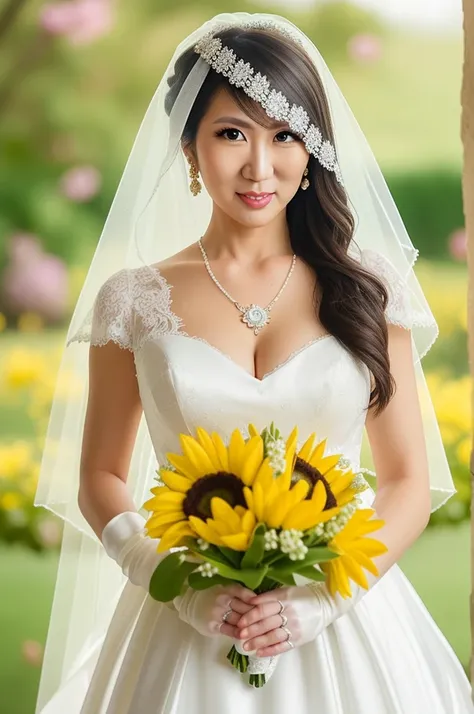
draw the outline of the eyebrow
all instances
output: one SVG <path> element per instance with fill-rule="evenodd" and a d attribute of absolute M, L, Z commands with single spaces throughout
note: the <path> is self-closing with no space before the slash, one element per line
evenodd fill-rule
<path fill-rule="evenodd" d="M 253 129 L 252 125 L 244 120 L 237 117 L 231 116 L 224 116 L 214 120 L 213 124 L 224 123 L 233 124 L 242 128 L 247 129 Z M 284 127 L 288 126 L 286 122 L 273 122 L 271 128 L 275 128 Z"/>

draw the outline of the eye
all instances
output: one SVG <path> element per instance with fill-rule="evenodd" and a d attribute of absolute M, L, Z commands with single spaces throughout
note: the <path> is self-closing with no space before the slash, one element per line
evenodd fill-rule
<path fill-rule="evenodd" d="M 244 138 L 241 131 L 234 128 L 225 128 L 216 132 L 216 136 L 221 137 L 225 137 L 230 141 L 234 142 L 238 140 L 239 135 Z"/>
<path fill-rule="evenodd" d="M 277 134 L 275 138 L 277 139 L 278 143 L 290 143 L 293 141 L 300 141 L 299 137 L 298 137 L 294 134 L 288 131 L 282 131 Z"/>

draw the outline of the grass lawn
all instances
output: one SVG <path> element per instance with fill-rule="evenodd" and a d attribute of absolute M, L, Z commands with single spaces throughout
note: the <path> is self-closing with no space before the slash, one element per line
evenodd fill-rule
<path fill-rule="evenodd" d="M 30 639 L 44 641 L 46 633 L 54 586 L 54 581 L 57 562 L 54 555 L 37 556 L 18 548 L 0 548 L 0 570 L 2 574 L 0 627 L 3 642 L 0 651 L 0 689 L 2 693 L 2 714 L 33 714 L 39 675 L 39 669 L 24 662 L 21 655 L 21 645 L 24 640 Z M 469 624 L 469 523 L 464 523 L 458 527 L 439 527 L 427 530 L 401 561 L 402 567 L 422 598 L 437 623 L 450 642 L 464 666 L 468 665 L 470 649 Z M 442 567 L 436 568 L 436 562 L 442 563 Z"/>

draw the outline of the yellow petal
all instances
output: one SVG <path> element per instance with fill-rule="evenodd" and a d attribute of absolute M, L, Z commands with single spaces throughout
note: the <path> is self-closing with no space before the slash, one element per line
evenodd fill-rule
<path fill-rule="evenodd" d="M 341 596 L 345 598 L 350 597 L 352 594 L 349 581 L 346 572 L 342 563 L 341 558 L 337 558 L 330 562 L 334 565 L 334 578 L 336 587 Z"/>
<path fill-rule="evenodd" d="M 213 443 L 215 447 L 220 466 L 219 470 L 229 472 L 229 463 L 228 452 L 226 447 L 221 437 L 217 432 L 213 432 L 211 436 Z"/>
<path fill-rule="evenodd" d="M 315 433 L 311 433 L 298 453 L 298 457 L 303 460 L 309 463 L 309 461 L 311 454 L 315 437 Z"/>
<path fill-rule="evenodd" d="M 295 484 L 291 490 L 292 501 L 294 505 L 300 501 L 305 499 L 309 491 L 309 484 L 305 479 L 301 479 Z"/>
<path fill-rule="evenodd" d="M 364 553 L 369 557 L 373 557 L 381 555 L 384 553 L 388 552 L 388 547 L 382 542 L 375 539 L 369 538 L 364 537 L 356 540 L 353 545 L 356 548 Z"/>
<path fill-rule="evenodd" d="M 212 468 L 215 473 L 221 470 L 220 461 L 214 442 L 210 435 L 202 428 L 198 427 L 196 430 L 197 439 L 200 444 L 207 454 L 212 464 Z"/>
<path fill-rule="evenodd" d="M 185 493 L 189 490 L 193 483 L 190 479 L 175 472 L 168 470 L 162 469 L 160 473 L 160 477 L 167 487 L 174 491 Z"/>
<path fill-rule="evenodd" d="M 327 438 L 317 444 L 308 462 L 312 465 L 318 461 L 323 457 L 327 442 Z"/>
<path fill-rule="evenodd" d="M 253 482 L 253 487 L 258 483 L 265 492 L 270 489 L 272 484 L 274 480 L 273 470 L 267 457 L 263 462 L 260 467 L 257 473 Z"/>
<path fill-rule="evenodd" d="M 248 427 L 249 436 L 251 437 L 258 436 L 260 435 L 254 424 L 249 424 Z"/>
<path fill-rule="evenodd" d="M 344 568 L 349 578 L 351 578 L 356 584 L 365 589 L 368 589 L 369 586 L 367 578 L 365 574 L 360 566 L 355 559 L 348 555 L 342 558 Z"/>
<path fill-rule="evenodd" d="M 253 510 L 258 521 L 264 521 L 264 508 L 265 504 L 264 493 L 262 488 L 259 484 L 255 484 L 253 490 Z"/>
<path fill-rule="evenodd" d="M 288 493 L 283 493 L 278 496 L 273 503 L 271 511 L 267 511 L 267 525 L 271 528 L 279 528 L 290 510 L 293 506 L 292 499 Z"/>
<path fill-rule="evenodd" d="M 238 474 L 244 483 L 248 486 L 252 485 L 256 475 L 262 464 L 264 456 L 264 446 L 263 441 L 259 435 L 257 435 L 249 440 L 246 445 L 243 460 L 242 468 L 239 474 Z"/>
<path fill-rule="evenodd" d="M 331 478 L 330 474 L 327 480 L 335 497 L 349 487 L 353 480 L 353 473 L 347 474 L 341 474 L 336 478 Z"/>
<path fill-rule="evenodd" d="M 311 501 L 306 500 L 294 506 L 284 520 L 282 525 L 284 529 L 289 529 L 294 528 L 300 530 L 305 530 L 312 527 L 318 523 L 319 512 L 315 510 L 314 505 Z"/>
<path fill-rule="evenodd" d="M 229 471 L 237 475 L 241 473 L 242 463 L 245 447 L 245 442 L 241 433 L 237 428 L 232 433 L 228 449 L 229 457 Z"/>
<path fill-rule="evenodd" d="M 201 477 L 214 472 L 213 466 L 211 460 L 206 452 L 200 444 L 192 437 L 186 434 L 180 434 L 180 441 L 182 448 L 184 454 L 193 465 Z"/>
<path fill-rule="evenodd" d="M 186 520 L 186 515 L 181 511 L 171 511 L 166 513 L 158 514 L 153 515 L 147 522 L 145 526 L 149 529 L 158 527 L 166 524 L 168 525 L 177 522 Z"/>
<path fill-rule="evenodd" d="M 360 550 L 352 549 L 350 555 L 355 559 L 356 559 L 359 564 L 371 573 L 376 576 L 378 576 L 379 572 L 377 567 L 370 558 L 369 558 L 362 552 Z"/>
<path fill-rule="evenodd" d="M 247 510 L 242 518 L 241 525 L 243 531 L 249 535 L 253 532 L 256 524 L 256 520 L 255 516 L 251 510 Z"/>
<path fill-rule="evenodd" d="M 314 466 L 324 475 L 328 474 L 334 467 L 338 464 L 341 457 L 339 454 L 335 454 L 317 460 L 312 457 L 310 463 L 310 464 Z"/>
<path fill-rule="evenodd" d="M 200 472 L 185 456 L 179 454 L 167 453 L 166 457 L 170 464 L 177 469 L 178 472 L 188 478 L 193 482 L 200 478 L 202 474 Z"/>
<path fill-rule="evenodd" d="M 248 512 L 246 508 L 245 507 L 240 505 L 236 505 L 234 508 L 235 513 L 241 518 Z"/>
<path fill-rule="evenodd" d="M 322 481 L 318 481 L 316 484 L 312 495 L 311 502 L 312 503 L 316 513 L 322 512 L 327 501 L 327 494 L 326 489 Z"/>
<path fill-rule="evenodd" d="M 295 426 L 290 434 L 287 439 L 286 444 L 286 449 L 289 450 L 293 449 L 296 447 L 298 434 L 298 428 Z"/>
<path fill-rule="evenodd" d="M 249 542 L 249 538 L 247 533 L 241 533 L 233 535 L 222 536 L 222 540 L 225 545 L 233 550 L 242 551 L 247 550 Z"/>
<path fill-rule="evenodd" d="M 253 492 L 250 488 L 246 487 L 244 487 L 243 492 L 244 490 L 244 495 L 247 505 L 248 509 L 254 511 L 254 501 Z"/>
<path fill-rule="evenodd" d="M 163 552 L 173 547 L 176 547 L 182 544 L 184 538 L 190 536 L 195 538 L 195 534 L 189 526 L 187 522 L 181 522 L 175 524 L 169 528 L 167 530 L 161 539 L 158 548 L 158 552 Z"/>
<path fill-rule="evenodd" d="M 201 519 L 194 516 L 189 516 L 189 522 L 195 532 L 204 540 L 215 545 L 223 545 L 219 535 L 215 531 L 215 530 L 201 520 Z"/>
<path fill-rule="evenodd" d="M 214 520 L 223 522 L 234 532 L 238 532 L 240 528 L 240 518 L 230 505 L 223 499 L 219 497 L 213 497 L 210 502 L 212 515 Z"/>

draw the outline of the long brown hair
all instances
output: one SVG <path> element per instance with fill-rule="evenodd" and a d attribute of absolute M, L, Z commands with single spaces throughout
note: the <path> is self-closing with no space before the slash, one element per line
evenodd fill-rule
<path fill-rule="evenodd" d="M 311 154 L 308 164 L 310 187 L 307 191 L 299 190 L 287 206 L 287 219 L 292 249 L 314 272 L 321 287 L 321 296 L 315 291 L 315 309 L 319 322 L 356 357 L 366 365 L 373 377 L 374 383 L 369 405 L 378 413 L 386 407 L 394 393 L 394 382 L 390 372 L 387 326 L 384 313 L 388 300 L 388 294 L 382 282 L 347 253 L 354 231 L 354 220 L 344 189 L 336 180 L 334 172 L 326 171 Z M 224 45 L 234 50 L 235 54 L 263 75 L 293 104 L 303 106 L 314 124 L 319 127 L 324 138 L 335 144 L 329 107 L 321 80 L 311 60 L 300 46 L 279 33 L 270 30 L 233 28 L 218 33 Z M 224 86 L 247 116 L 263 126 L 269 126 L 271 122 L 261 106 L 221 75 L 211 70 L 205 80 L 190 112 L 182 137 L 183 146 L 192 146 L 200 123 L 215 93 Z M 190 48 L 177 59 L 164 106 L 169 114 L 184 82 L 199 56 Z"/>

